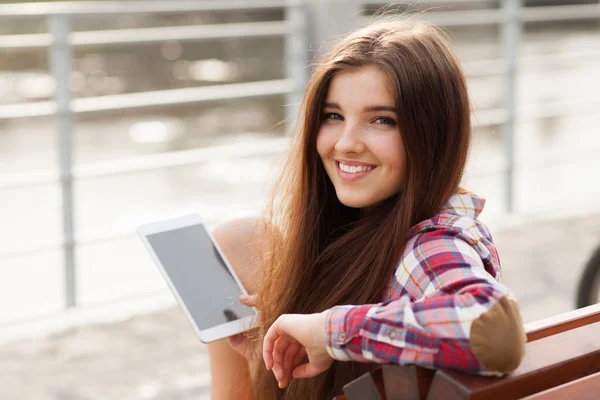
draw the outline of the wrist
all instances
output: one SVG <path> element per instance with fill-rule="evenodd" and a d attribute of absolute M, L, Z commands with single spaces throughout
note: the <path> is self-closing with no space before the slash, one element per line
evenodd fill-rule
<path fill-rule="evenodd" d="M 316 330 L 318 333 L 318 343 L 319 347 L 326 351 L 327 347 L 328 339 L 327 335 L 328 329 L 328 321 L 331 309 L 328 309 L 324 311 L 317 314 Z"/>

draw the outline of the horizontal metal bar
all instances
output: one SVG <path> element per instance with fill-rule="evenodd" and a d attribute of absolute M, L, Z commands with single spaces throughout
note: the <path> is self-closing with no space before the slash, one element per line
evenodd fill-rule
<path fill-rule="evenodd" d="M 489 3 L 489 0 L 425 0 L 405 0 L 401 2 L 391 2 L 381 1 L 383 0 L 376 1 L 370 0 L 372 1 L 360 1 L 365 6 L 380 6 L 387 7 L 391 3 L 391 6 L 402 5 L 407 5 L 412 6 L 412 5 L 435 4 L 445 3 L 450 4 L 467 4 L 471 5 L 479 3 Z"/>
<path fill-rule="evenodd" d="M 212 160 L 237 159 L 259 155 L 269 155 L 282 153 L 289 141 L 288 136 L 276 139 L 256 140 L 241 144 L 215 146 L 142 156 L 129 159 L 74 166 L 72 175 L 76 179 L 83 179 L 100 178 L 133 173 L 198 164 L 208 162 Z"/>
<path fill-rule="evenodd" d="M 0 252 L 0 260 L 13 259 L 32 255 L 42 253 L 60 250 L 64 244 L 64 241 L 54 241 L 49 241 L 34 243 L 27 242 L 9 250 L 4 250 Z"/>
<path fill-rule="evenodd" d="M 171 40 L 188 41 L 214 40 L 236 38 L 240 39 L 260 37 L 279 36 L 287 35 L 293 33 L 293 27 L 285 21 L 267 21 L 260 22 L 221 24 L 163 27 L 94 31 L 73 32 L 69 36 L 69 43 L 74 47 L 114 44 L 121 45 L 151 43 L 159 43 Z M 0 49 L 23 49 L 46 48 L 51 44 L 52 38 L 50 34 L 26 34 L 24 35 L 6 35 L 0 36 Z"/>
<path fill-rule="evenodd" d="M 21 173 L 14 173 L 7 175 L 0 175 L 0 190 L 4 190 L 22 188 L 34 186 L 40 186 L 46 184 L 51 184 L 59 182 L 59 172 L 57 168 L 56 171 L 51 172 L 45 171 L 36 171 Z"/>
<path fill-rule="evenodd" d="M 561 117 L 582 114 L 590 114 L 588 113 L 596 114 L 600 112 L 600 99 L 597 98 L 592 101 L 578 101 L 560 102 L 562 101 L 545 103 L 538 106 L 533 110 L 529 110 L 525 109 L 523 115 L 518 117 L 525 119 L 535 119 Z"/>
<path fill-rule="evenodd" d="M 257 97 L 287 94 L 293 90 L 293 83 L 289 78 L 280 80 L 263 81 L 221 85 L 216 85 L 194 88 L 190 88 L 145 92 L 76 99 L 72 103 L 72 112 L 79 113 L 119 110 L 160 106 L 165 106 L 196 103 L 203 102 Z"/>
<path fill-rule="evenodd" d="M 31 102 L 15 104 L 0 105 L 0 120 L 7 119 L 27 118 L 54 115 L 56 111 L 56 105 L 51 101 L 45 101 L 43 102 Z"/>
<path fill-rule="evenodd" d="M 288 80 L 277 80 L 223 85 L 215 85 L 193 88 L 146 92 L 87 98 L 73 100 L 72 104 L 74 112 L 89 112 L 152 106 L 179 104 L 272 95 L 289 93 L 292 89 L 292 82 Z M 56 108 L 52 101 L 0 105 L 0 119 L 24 118 L 54 115 Z M 591 50 L 587 51 L 575 51 L 562 53 L 534 55 L 520 57 L 519 61 L 522 69 L 528 63 L 545 63 L 571 61 L 579 59 L 589 59 L 595 57 L 600 57 L 600 50 Z M 487 60 L 468 61 L 463 63 L 464 72 L 469 77 L 478 77 L 504 73 L 504 62 L 500 59 L 489 59 Z"/>
<path fill-rule="evenodd" d="M 489 3 L 489 0 L 422 0 L 404 0 L 401 2 L 388 2 L 380 0 L 381 1 L 362 1 L 361 3 L 366 7 L 376 6 L 385 9 L 389 7 L 406 6 L 419 6 L 431 4 L 435 5 L 439 5 L 441 3 L 445 3 L 449 5 L 456 4 L 482 5 Z"/>
<path fill-rule="evenodd" d="M 129 159 L 96 163 L 89 165 L 80 165 L 73 167 L 73 179 L 86 179 L 146 171 L 164 168 L 182 166 L 209 161 L 215 157 L 222 158 L 261 154 L 275 154 L 283 149 L 283 143 L 288 142 L 286 137 L 280 142 L 269 141 L 268 147 L 261 141 L 257 141 L 251 144 L 236 147 L 233 151 L 227 146 L 216 146 L 212 147 L 179 151 L 138 157 Z M 54 183 L 59 181 L 58 172 L 49 172 L 43 171 L 0 176 L 0 190 Z M 473 117 L 472 123 L 474 127 L 496 125 L 503 123 L 506 117 L 504 110 L 500 109 L 479 110 Z M 265 151 L 263 147 L 270 149 Z"/>
<path fill-rule="evenodd" d="M 497 24 L 504 22 L 505 16 L 501 9 L 481 9 L 479 10 L 432 11 L 416 11 L 420 19 L 429 21 L 438 26 L 451 27 Z M 539 7 L 523 7 L 520 14 L 516 17 L 525 22 L 555 21 L 583 19 L 595 19 L 600 17 L 600 4 L 586 4 L 582 5 L 549 6 Z M 359 18 L 359 23 L 364 26 L 372 22 L 379 17 L 377 16 Z"/>
<path fill-rule="evenodd" d="M 124 174 L 148 171 L 158 169 L 198 164 L 216 159 L 239 158 L 260 155 L 276 154 L 282 151 L 290 138 L 285 137 L 280 139 L 256 140 L 251 143 L 231 145 L 225 145 L 169 152 L 165 153 L 141 156 L 128 159 L 73 166 L 73 179 L 87 179 L 105 177 Z M 37 171 L 4 175 L 0 175 L 0 190 L 17 189 L 32 186 L 57 183 L 60 179 L 58 170 L 53 172 Z"/>
<path fill-rule="evenodd" d="M 237 99 L 286 94 L 293 90 L 293 82 L 289 79 L 206 86 L 202 87 L 143 92 L 75 99 L 71 102 L 72 111 L 76 113 L 83 113 L 130 109 L 160 106 L 166 106 L 225 100 Z M 4 105 L 0 105 L 0 120 L 5 119 L 48 116 L 56 113 L 56 107 L 52 101 Z"/>
<path fill-rule="evenodd" d="M 521 19 L 526 22 L 534 22 L 555 21 L 589 19 L 595 19 L 600 17 L 600 3 L 596 4 L 570 5 L 557 6 L 527 7 L 522 8 Z"/>
<path fill-rule="evenodd" d="M 133 159 L 112 161 L 88 165 L 79 165 L 74 167 L 73 179 L 87 179 L 105 177 L 128 173 L 142 172 L 156 169 L 190 165 L 208 161 L 215 157 L 219 158 L 253 156 L 259 154 L 275 154 L 282 150 L 287 138 L 282 138 L 281 142 L 270 140 L 267 147 L 262 140 L 242 147 L 230 148 L 226 146 L 219 146 L 138 157 Z M 525 108 L 522 113 L 518 115 L 519 120 L 574 115 L 584 113 L 593 113 L 600 109 L 600 99 L 590 101 L 571 102 L 567 103 L 561 102 L 543 104 L 544 109 Z M 54 172 L 40 171 L 27 173 L 4 175 L 0 175 L 0 190 L 6 190 L 59 182 L 58 171 Z M 474 128 L 486 126 L 500 125 L 505 122 L 507 117 L 505 109 L 488 109 L 484 110 L 474 110 L 472 116 L 472 124 Z"/>
<path fill-rule="evenodd" d="M 581 162 L 598 162 L 597 154 L 600 148 L 589 148 L 584 150 L 578 149 L 567 151 L 562 151 L 558 154 L 554 154 L 532 161 L 527 154 L 515 160 L 515 166 L 521 173 L 526 172 L 533 172 L 553 168 L 566 166 Z M 497 157 L 486 160 L 486 164 L 484 169 L 478 167 L 474 169 L 467 170 L 466 173 L 470 178 L 479 178 L 502 174 L 506 172 L 507 168 L 507 164 L 505 159 L 501 157 Z"/>
<path fill-rule="evenodd" d="M 255 140 L 250 143 L 231 145 L 224 145 L 170 152 L 136 157 L 123 160 L 115 160 L 90 164 L 77 165 L 73 167 L 73 179 L 88 179 L 106 177 L 173 167 L 185 166 L 203 163 L 213 160 L 218 160 L 230 158 L 241 158 L 262 155 L 276 154 L 283 151 L 290 138 L 285 137 L 279 139 Z M 60 179 L 58 170 L 54 172 L 38 171 L 16 174 L 0 175 L 0 190 L 14 189 L 45 184 L 57 183 Z"/>
<path fill-rule="evenodd" d="M 435 12 L 425 12 L 420 19 L 429 21 L 436 25 L 447 27 L 469 26 L 486 25 L 497 24 L 503 22 L 504 16 L 501 10 L 489 9 L 483 9 L 479 10 L 464 10 Z"/>
<path fill-rule="evenodd" d="M 536 171 L 559 166 L 563 166 L 572 164 L 576 162 L 586 162 L 596 160 L 596 155 L 599 149 L 590 148 L 583 152 L 578 150 L 551 156 L 532 162 L 529 158 L 525 157 L 515 160 L 515 166 L 518 171 L 525 172 Z M 98 231 L 92 233 L 86 232 L 79 232 L 76 236 L 76 241 L 77 245 L 94 245 L 113 241 L 135 236 L 135 232 L 132 228 L 113 229 L 112 230 Z M 7 251 L 5 250 L 0 252 L 0 260 L 13 259 L 40 253 L 59 250 L 63 244 L 60 240 L 33 243 L 23 243 L 17 247 Z M 484 170 L 479 169 L 475 170 L 467 170 L 466 174 L 471 178 L 479 178 L 501 174 L 506 171 L 506 164 L 502 159 L 493 160 Z M 217 221 L 206 221 L 209 225 Z"/>
<path fill-rule="evenodd" d="M 251 157 L 281 154 L 291 141 L 288 136 L 275 139 L 263 139 L 241 144 L 214 146 L 209 147 L 136 157 L 132 159 L 103 162 L 90 165 L 78 165 L 73 168 L 73 178 L 78 180 L 85 179 L 101 178 L 134 173 L 199 164 L 215 160 L 236 159 Z M 54 240 L 33 244 L 24 244 L 7 251 L 0 251 L 0 259 L 16 258 L 28 254 L 57 250 L 62 246 L 62 242 Z M 135 232 L 128 230 L 105 232 L 84 235 L 79 231 L 75 240 L 78 245 L 101 242 L 130 235 Z M 0 189 L 4 189 L 3 183 L 7 180 L 0 176 Z M 58 181 L 58 177 L 54 175 L 54 181 Z M 15 179 L 20 175 L 14 175 Z"/>
<path fill-rule="evenodd" d="M 73 32 L 71 43 L 75 46 L 82 46 L 110 44 L 132 44 L 161 42 L 169 40 L 209 40 L 235 38 L 240 39 L 271 36 L 282 36 L 292 33 L 292 26 L 284 21 L 269 21 L 265 22 L 256 22 L 187 26 L 161 27 L 134 29 L 126 29 L 107 31 Z"/>
<path fill-rule="evenodd" d="M 448 27 L 455 26 L 471 26 L 495 24 L 501 23 L 504 17 L 501 10 L 491 9 L 483 9 L 479 10 L 440 11 L 434 11 L 416 12 L 419 16 L 420 20 L 428 21 L 438 26 Z M 376 21 L 381 16 L 375 15 L 373 16 L 364 16 L 358 18 L 358 24 L 364 26 Z M 384 14 L 381 18 L 387 18 L 389 14 Z M 409 12 L 409 14 L 415 14 L 415 12 Z"/>
<path fill-rule="evenodd" d="M 534 63 L 532 62 L 540 63 L 561 62 L 568 61 L 583 60 L 588 61 L 593 58 L 600 57 L 600 50 L 574 50 L 576 51 L 571 51 L 559 53 L 545 54 L 538 54 L 523 56 L 519 58 L 519 63 Z M 546 64 L 543 68 L 547 68 Z"/>
<path fill-rule="evenodd" d="M 223 11 L 246 10 L 280 8 L 298 6 L 303 3 L 298 0 L 258 0 L 200 1 L 172 0 L 166 1 L 148 0 L 146 1 L 85 1 L 9 4 L 0 4 L 0 17 L 40 16 L 53 15 L 81 15 L 141 13 L 176 13 L 210 11 Z"/>
<path fill-rule="evenodd" d="M 578 61 L 589 61 L 600 56 L 600 50 L 578 50 L 561 53 L 545 54 L 538 54 L 523 56 L 519 58 L 519 70 L 535 71 L 539 70 L 532 68 L 529 64 L 544 64 L 544 71 L 548 71 L 548 64 L 555 63 L 560 63 Z M 506 69 L 503 59 L 483 59 L 481 60 L 467 61 L 462 63 L 463 71 L 467 77 L 484 77 L 494 75 L 498 75 L 504 73 Z"/>
<path fill-rule="evenodd" d="M 168 2 L 154 0 L 141 2 L 68 2 L 46 3 L 6 4 L 0 5 L 0 17 L 43 16 L 60 14 L 73 15 L 140 13 L 175 13 L 199 11 L 222 11 L 279 8 L 301 6 L 303 2 L 299 0 L 243 1 L 233 0 L 225 2 L 221 1 L 209 1 L 195 2 L 180 0 L 172 0 Z M 521 17 L 525 21 L 546 21 L 572 19 L 592 19 L 600 16 L 600 4 L 584 4 L 582 5 L 571 5 L 532 7 L 523 7 Z M 479 10 L 466 10 L 431 12 L 423 13 L 424 17 L 441 26 L 460 26 L 477 25 L 502 22 L 503 18 L 502 10 L 497 9 L 483 9 Z M 428 2 L 428 0 L 412 2 L 416 5 Z M 363 22 L 370 22 L 373 17 L 366 17 Z M 466 3 L 470 0 L 457 0 Z M 445 1 L 451 3 L 454 1 Z"/>
<path fill-rule="evenodd" d="M 51 46 L 52 38 L 50 33 L 43 33 L 41 34 L 30 34 L 8 35 L 4 35 L 0 36 L 0 49 L 7 50 L 32 49 L 45 48 Z"/>

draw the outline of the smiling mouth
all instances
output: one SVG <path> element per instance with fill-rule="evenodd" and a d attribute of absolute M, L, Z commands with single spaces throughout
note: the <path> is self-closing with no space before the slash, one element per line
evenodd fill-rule
<path fill-rule="evenodd" d="M 373 167 L 375 166 L 359 165 L 360 166 L 354 165 L 348 165 L 341 163 L 343 162 L 338 161 L 337 164 L 339 169 L 347 173 L 354 174 L 363 172 L 367 172 L 375 168 Z"/>
<path fill-rule="evenodd" d="M 368 174 L 377 167 L 370 165 L 348 165 L 343 163 L 339 161 L 336 161 L 336 164 L 338 175 L 343 181 L 349 182 L 353 182 L 363 178 L 368 175 Z"/>

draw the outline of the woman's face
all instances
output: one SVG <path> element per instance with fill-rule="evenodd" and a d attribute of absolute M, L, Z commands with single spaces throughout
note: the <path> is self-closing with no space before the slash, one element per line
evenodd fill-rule
<path fill-rule="evenodd" d="M 331 80 L 323 111 L 323 121 L 317 136 L 317 151 L 341 203 L 352 208 L 363 208 L 373 206 L 398 193 L 402 187 L 406 174 L 406 154 L 397 122 L 395 99 L 386 87 L 387 76 L 375 65 L 353 70 L 338 73 Z"/>

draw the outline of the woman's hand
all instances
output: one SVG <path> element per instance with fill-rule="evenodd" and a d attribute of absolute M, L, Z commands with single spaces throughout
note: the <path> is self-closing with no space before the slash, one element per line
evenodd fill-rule
<path fill-rule="evenodd" d="M 252 354 L 252 347 L 258 344 L 258 342 L 253 341 L 248 338 L 248 333 L 244 332 L 235 335 L 227 338 L 228 343 L 233 349 L 244 357 L 244 358 L 249 359 Z M 239 298 L 241 303 L 248 306 L 253 307 L 256 305 L 257 299 L 257 295 L 255 294 L 253 295 L 240 295 Z M 254 335 L 257 333 L 255 332 L 249 335 Z"/>
<path fill-rule="evenodd" d="M 263 357 L 267 369 L 272 370 L 281 388 L 285 388 L 293 378 L 308 378 L 316 376 L 331 367 L 333 360 L 326 351 L 326 336 L 325 331 L 326 313 L 310 314 L 285 314 L 280 316 L 267 331 L 263 343 Z M 308 357 L 308 362 L 303 364 L 305 357 Z"/>

